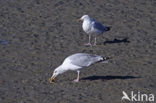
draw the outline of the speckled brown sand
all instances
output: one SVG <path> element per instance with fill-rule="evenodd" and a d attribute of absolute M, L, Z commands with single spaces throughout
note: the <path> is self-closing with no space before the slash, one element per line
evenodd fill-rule
<path fill-rule="evenodd" d="M 0 44 L 0 103 L 129 103 L 129 101 L 121 101 L 122 91 L 129 93 L 132 91 L 144 93 L 151 93 L 156 95 L 156 0 L 0 0 L 0 38 L 10 41 L 8 45 Z M 58 76 L 54 84 L 50 84 L 48 80 L 52 74 L 53 70 L 62 63 L 65 57 L 78 52 L 83 52 L 105 56 L 110 56 L 114 58 L 106 64 L 102 63 L 98 63 L 89 67 L 82 71 L 80 75 L 81 81 L 76 84 L 71 81 L 76 78 L 76 72 L 68 72 Z M 83 31 L 80 24 L 82 23 L 75 21 L 84 14 L 87 14 L 106 25 L 111 26 L 111 30 L 98 37 L 98 45 L 95 47 L 86 47 L 82 45 L 88 41 L 88 36 Z"/>

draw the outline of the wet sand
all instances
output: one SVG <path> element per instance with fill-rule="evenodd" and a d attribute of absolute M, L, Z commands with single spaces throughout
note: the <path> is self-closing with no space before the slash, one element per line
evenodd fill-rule
<path fill-rule="evenodd" d="M 79 0 L 14 0 L 5 0 L 0 2 L 0 38 L 9 41 L 7 45 L 0 44 L 0 103 L 122 103 L 129 103 L 129 101 L 121 101 L 122 91 L 126 91 L 129 95 L 131 91 L 139 92 L 149 94 L 156 94 L 156 22 L 156 2 L 153 0 L 127 0 L 129 1 L 121 0 L 89 0 L 87 1 Z M 61 64 L 66 57 L 74 53 L 78 53 L 79 52 L 83 52 L 87 53 L 113 57 L 107 64 L 103 63 L 98 63 L 87 68 L 81 72 L 80 77 L 81 79 L 79 83 L 73 83 L 72 80 L 76 78 L 77 74 L 71 71 L 58 76 L 54 84 L 50 84 L 48 80 L 51 76 L 54 69 Z M 85 34 L 81 27 L 81 23 L 76 21 L 79 18 L 85 14 L 87 14 L 106 25 L 111 26 L 111 30 L 105 33 L 97 38 L 97 47 L 87 47 L 82 45 L 88 41 L 88 35 Z"/>

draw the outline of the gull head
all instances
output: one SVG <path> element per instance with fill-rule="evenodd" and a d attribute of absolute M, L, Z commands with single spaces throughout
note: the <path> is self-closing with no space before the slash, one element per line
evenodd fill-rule
<path fill-rule="evenodd" d="M 54 83 L 54 79 L 60 74 L 64 73 L 66 71 L 63 67 L 62 69 L 62 66 L 60 66 L 56 68 L 53 73 L 52 77 L 49 79 L 50 83 Z"/>
<path fill-rule="evenodd" d="M 77 20 L 79 21 L 90 20 L 90 17 L 88 15 L 84 15 L 79 19 Z"/>

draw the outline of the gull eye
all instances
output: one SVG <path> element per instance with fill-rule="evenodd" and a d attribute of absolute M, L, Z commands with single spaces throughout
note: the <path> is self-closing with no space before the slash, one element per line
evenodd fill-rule
<path fill-rule="evenodd" d="M 56 71 L 53 73 L 57 73 L 57 71 Z"/>

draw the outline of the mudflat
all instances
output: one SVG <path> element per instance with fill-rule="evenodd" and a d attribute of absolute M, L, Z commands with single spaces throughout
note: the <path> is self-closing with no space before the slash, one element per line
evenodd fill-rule
<path fill-rule="evenodd" d="M 131 91 L 149 94 L 156 94 L 156 14 L 156 1 L 152 0 L 0 0 L 0 38 L 8 41 L 8 44 L 0 44 L 0 103 L 123 103 L 130 103 L 126 100 L 120 101 L 123 95 L 121 91 L 124 91 L 129 95 Z M 81 71 L 80 76 L 80 83 L 73 83 L 72 80 L 76 78 L 77 73 L 73 71 L 70 71 L 58 76 L 53 84 L 48 83 L 54 69 L 61 64 L 66 57 L 69 55 L 80 52 L 113 57 L 108 63 L 97 63 Z M 83 46 L 88 40 L 88 36 L 82 29 L 82 23 L 76 20 L 85 14 L 87 14 L 107 26 L 111 27 L 110 31 L 105 32 L 103 35 L 98 36 L 97 41 L 97 46 L 89 47 Z"/>

